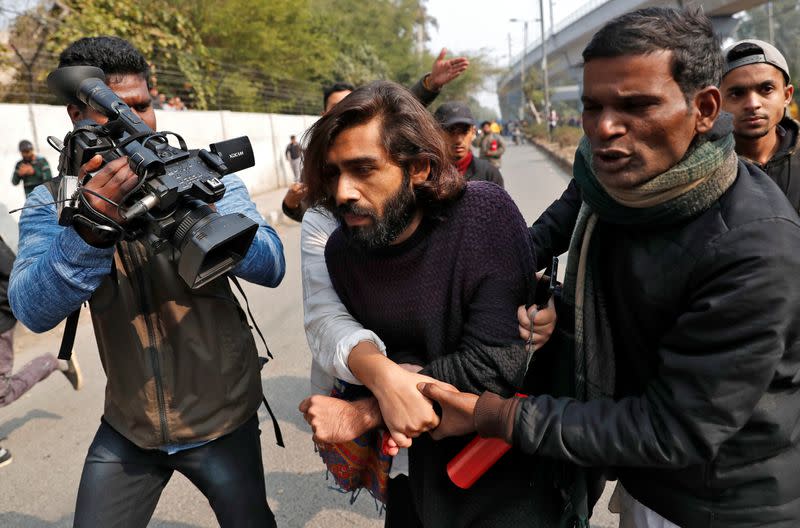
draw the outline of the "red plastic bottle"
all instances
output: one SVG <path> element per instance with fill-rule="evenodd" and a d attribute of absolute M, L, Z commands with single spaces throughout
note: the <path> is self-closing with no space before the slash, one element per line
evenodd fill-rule
<path fill-rule="evenodd" d="M 469 488 L 512 447 L 502 439 L 492 438 L 483 438 L 477 436 L 447 464 L 447 472 L 452 482 L 460 488 L 465 489 Z"/>
<path fill-rule="evenodd" d="M 484 438 L 477 436 L 462 449 L 447 465 L 447 473 L 453 483 L 460 488 L 468 489 L 511 448 L 511 445 L 498 438 Z M 527 396 L 519 393 L 515 396 L 523 398 Z"/>

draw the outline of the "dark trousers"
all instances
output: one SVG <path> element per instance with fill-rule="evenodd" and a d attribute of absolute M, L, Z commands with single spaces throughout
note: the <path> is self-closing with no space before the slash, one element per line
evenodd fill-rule
<path fill-rule="evenodd" d="M 133 528 L 146 527 L 154 511 L 163 490 L 175 470 L 189 479 L 207 498 L 222 528 L 241 527 L 276 527 L 275 519 L 267 503 L 257 416 L 254 416 L 238 429 L 205 445 L 168 455 L 161 450 L 145 450 L 138 447 L 102 421 L 87 455 L 78 492 L 74 524 L 74 528 L 118 527 Z"/>
<path fill-rule="evenodd" d="M 422 528 L 422 523 L 418 517 L 411 492 L 409 480 L 406 475 L 399 475 L 389 480 L 388 489 L 385 521 L 384 528 Z"/>

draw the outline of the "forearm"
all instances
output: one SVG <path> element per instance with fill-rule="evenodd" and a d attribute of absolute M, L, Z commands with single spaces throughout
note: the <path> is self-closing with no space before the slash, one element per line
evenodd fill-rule
<path fill-rule="evenodd" d="M 426 107 L 430 105 L 438 97 L 439 93 L 426 87 L 425 79 L 429 75 L 427 74 L 414 84 L 410 90 L 415 97 Z"/>
<path fill-rule="evenodd" d="M 282 202 L 282 211 L 284 215 L 293 220 L 297 222 L 302 222 L 304 215 L 305 209 L 301 203 L 292 208 L 284 199 Z"/>
<path fill-rule="evenodd" d="M 382 354 L 386 353 L 385 346 L 376 334 L 366 329 L 352 317 L 337 294 L 331 282 L 324 256 L 325 246 L 330 235 L 338 226 L 338 222 L 325 212 L 311 208 L 304 217 L 301 229 L 301 260 L 305 332 L 312 355 L 319 366 L 328 374 L 352 384 L 362 384 L 349 369 L 348 363 L 351 350 L 361 342 L 367 341 L 374 345 Z"/>
<path fill-rule="evenodd" d="M 114 248 L 100 249 L 89 245 L 71 228 L 63 228 L 52 238 L 42 239 L 29 232 L 29 227 L 21 222 L 20 251 L 13 270 L 9 285 L 9 301 L 16 317 L 34 332 L 41 332 L 51 329 L 90 298 L 110 271 L 113 264 Z"/>
<path fill-rule="evenodd" d="M 350 350 L 347 361 L 348 367 L 353 376 L 374 393 L 379 392 L 390 384 L 392 380 L 392 374 L 401 367 L 391 360 L 372 343 L 367 340 L 359 343 Z"/>
<path fill-rule="evenodd" d="M 245 257 L 232 270 L 232 274 L 249 282 L 269 287 L 277 287 L 281 282 L 285 272 L 285 262 L 282 243 L 273 228 L 267 225 L 261 225 Z"/>
<path fill-rule="evenodd" d="M 364 432 L 383 426 L 383 420 L 377 398 L 371 397 L 352 402 L 360 417 L 360 427 L 363 433 Z"/>
<path fill-rule="evenodd" d="M 462 391 L 477 394 L 487 390 L 505 396 L 513 395 L 522 384 L 528 355 L 522 344 L 510 344 L 506 346 L 492 346 L 473 343 L 462 346 L 457 352 L 436 359 L 425 366 L 421 373 L 450 384 Z"/>
<path fill-rule="evenodd" d="M 547 395 L 525 399 L 517 406 L 513 429 L 513 444 L 528 453 L 535 453 L 585 466 L 616 466 L 678 468 L 707 461 L 713 457 L 715 451 L 704 440 L 668 411 L 655 411 L 645 397 L 632 397 L 615 402 L 607 398 L 583 402 L 565 398 L 555 398 Z"/>

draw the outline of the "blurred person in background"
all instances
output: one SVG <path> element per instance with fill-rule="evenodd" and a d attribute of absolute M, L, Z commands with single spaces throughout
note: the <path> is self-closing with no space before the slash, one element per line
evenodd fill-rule
<path fill-rule="evenodd" d="M 12 177 L 12 184 L 17 185 L 22 182 L 26 198 L 38 185 L 52 179 L 51 169 L 48 162 L 44 157 L 35 155 L 33 144 L 27 140 L 21 140 L 18 146 L 22 159 L 16 163 Z"/>

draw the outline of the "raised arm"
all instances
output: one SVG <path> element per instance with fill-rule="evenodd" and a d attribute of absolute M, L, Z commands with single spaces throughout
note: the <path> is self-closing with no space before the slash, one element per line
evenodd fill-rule
<path fill-rule="evenodd" d="M 432 64 L 431 72 L 422 77 L 411 89 L 412 92 L 423 105 L 427 107 L 435 100 L 444 86 L 458 77 L 469 67 L 469 60 L 465 57 L 459 57 L 446 59 L 447 49 L 443 48 Z"/>

